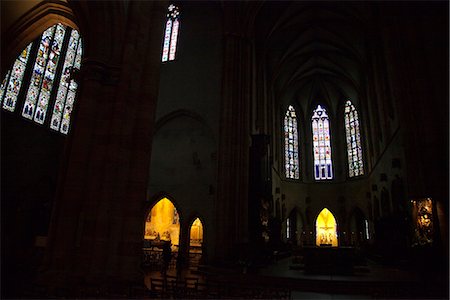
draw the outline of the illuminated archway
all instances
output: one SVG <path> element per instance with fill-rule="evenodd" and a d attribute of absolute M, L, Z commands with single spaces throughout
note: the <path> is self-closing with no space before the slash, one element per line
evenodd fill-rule
<path fill-rule="evenodd" d="M 197 217 L 192 223 L 190 227 L 189 234 L 189 265 L 192 267 L 198 266 L 200 263 L 203 254 L 204 230 L 202 221 Z"/>
<path fill-rule="evenodd" d="M 196 247 L 200 247 L 200 250 L 203 242 L 203 225 L 200 219 L 196 218 L 192 224 L 190 230 L 190 246 L 191 248 Z"/>
<path fill-rule="evenodd" d="M 172 245 L 172 249 L 176 251 L 178 249 L 179 243 L 180 226 L 179 217 L 176 207 L 173 204 L 168 198 L 163 198 L 155 204 L 148 215 L 146 220 L 145 227 L 144 239 L 152 241 L 170 241 Z"/>
<path fill-rule="evenodd" d="M 319 246 L 330 245 L 334 247 L 338 247 L 337 228 L 337 224 L 335 218 L 331 212 L 325 207 L 319 214 L 316 220 L 316 245 Z"/>

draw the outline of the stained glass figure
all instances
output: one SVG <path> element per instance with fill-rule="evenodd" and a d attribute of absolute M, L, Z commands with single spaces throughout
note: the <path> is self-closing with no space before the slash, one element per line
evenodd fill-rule
<path fill-rule="evenodd" d="M 41 89 L 44 75 L 47 64 L 50 56 L 49 54 L 51 47 L 56 27 L 57 26 L 52 26 L 45 31 L 42 35 L 32 74 L 31 80 L 29 85 L 25 103 L 23 107 L 22 114 L 25 118 L 32 119 L 34 118 L 36 110 L 36 106 Z M 49 77 L 46 80 L 46 86 L 45 88 L 48 92 Z M 45 102 L 47 94 L 40 98 Z M 38 120 L 42 119 L 40 113 L 36 118 Z"/>
<path fill-rule="evenodd" d="M 299 179 L 299 164 L 298 141 L 298 133 L 296 113 L 292 105 L 290 105 L 287 110 L 284 120 L 285 151 L 285 170 L 286 178 Z"/>
<path fill-rule="evenodd" d="M 325 109 L 318 105 L 316 109 L 313 111 L 312 122 L 313 143 L 314 163 L 314 175 L 316 180 L 324 180 L 333 178 L 332 160 L 331 151 L 331 142 L 329 128 L 329 119 Z"/>
<path fill-rule="evenodd" d="M 82 51 L 81 38 L 77 30 L 58 23 L 44 31 L 40 37 L 25 48 L 15 62 L 11 70 L 9 70 L 0 87 L 0 99 L 4 110 L 14 111 L 17 102 L 21 102 L 22 116 L 43 125 L 49 112 L 49 106 L 53 108 L 49 127 L 67 135 L 70 123 L 70 117 L 76 94 L 77 84 L 72 78 L 73 69 L 80 69 Z M 25 75 L 28 64 L 31 74 Z M 37 54 L 30 57 L 30 51 Z M 64 59 L 61 67 L 61 55 Z M 25 96 L 18 99 L 19 94 Z"/>
<path fill-rule="evenodd" d="M 345 105 L 345 124 L 347 147 L 348 161 L 348 165 L 349 177 L 353 177 L 363 175 L 364 171 L 362 155 L 362 150 L 360 133 L 359 124 L 359 120 L 357 111 L 353 104 L 348 100 Z"/>
<path fill-rule="evenodd" d="M 46 116 L 47 108 L 54 83 L 56 72 L 58 65 L 60 53 L 64 37 L 66 30 L 64 25 L 58 24 L 56 27 L 55 33 L 52 41 L 48 57 L 44 75 L 35 113 L 34 120 L 38 123 L 43 124 Z"/>
<path fill-rule="evenodd" d="M 71 78 L 74 69 L 79 69 L 81 60 L 82 48 L 81 38 L 77 30 L 72 30 L 69 41 L 69 43 L 65 58 L 60 82 L 53 110 L 52 118 L 50 123 L 50 127 L 55 130 L 58 130 L 63 133 L 67 134 L 70 122 L 70 116 L 72 109 L 77 87 L 77 83 Z"/>
<path fill-rule="evenodd" d="M 162 62 L 171 61 L 175 59 L 176 48 L 179 28 L 179 10 L 177 6 L 171 4 L 168 8 L 167 18 L 165 30 L 163 46 L 162 53 Z"/>
<path fill-rule="evenodd" d="M 30 49 L 32 44 L 30 43 L 22 52 L 19 56 L 15 61 L 12 70 L 8 70 L 7 74 L 2 83 L 0 90 L 0 101 L 5 94 L 5 97 L 3 100 L 3 108 L 12 112 L 15 110 L 16 103 L 18 98 L 22 82 L 29 56 Z"/>

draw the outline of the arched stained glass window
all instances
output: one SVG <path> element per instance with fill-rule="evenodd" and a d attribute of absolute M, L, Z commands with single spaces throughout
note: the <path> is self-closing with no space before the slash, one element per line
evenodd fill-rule
<path fill-rule="evenodd" d="M 296 113 L 293 106 L 289 106 L 286 112 L 284 120 L 285 151 L 285 168 L 286 178 L 299 179 L 299 165 L 298 142 L 298 131 Z"/>
<path fill-rule="evenodd" d="M 49 127 L 66 135 L 69 130 L 71 113 L 75 99 L 77 84 L 72 78 L 73 71 L 80 68 L 82 52 L 81 38 L 78 31 L 62 24 L 58 23 L 44 31 L 40 37 L 25 48 L 15 62 L 11 70 L 9 70 L 0 87 L 0 100 L 4 109 L 14 113 L 17 105 L 21 106 L 21 115 L 40 124 L 50 123 Z M 52 113 L 51 121 L 47 121 L 48 113 Z M 25 71 L 30 68 L 30 72 Z"/>
<path fill-rule="evenodd" d="M 179 27 L 179 8 L 172 3 L 168 8 L 167 18 L 165 30 L 163 46 L 162 53 L 162 62 L 171 61 L 175 59 L 175 55 L 178 35 Z"/>
<path fill-rule="evenodd" d="M 67 52 L 62 70 L 61 81 L 58 89 L 57 96 L 53 109 L 53 113 L 50 125 L 51 128 L 55 130 L 59 130 L 63 133 L 67 133 L 70 125 L 70 117 L 75 99 L 76 92 L 78 85 L 75 81 L 70 79 L 73 68 L 80 69 L 81 64 L 82 46 L 80 36 L 76 30 L 72 30 L 69 41 Z"/>
<path fill-rule="evenodd" d="M 22 52 L 19 57 L 15 61 L 12 70 L 8 70 L 7 74 L 4 79 L 1 86 L 0 91 L 0 99 L 2 99 L 5 92 L 7 92 L 3 101 L 3 108 L 12 112 L 14 111 L 22 83 L 23 78 L 28 60 L 31 47 L 31 42 Z"/>
<path fill-rule="evenodd" d="M 325 109 L 318 105 L 316 109 L 313 111 L 312 122 L 313 143 L 314 163 L 314 169 L 315 179 L 318 180 L 332 179 L 333 177 L 331 147 L 330 131 L 329 124 L 329 119 Z"/>
<path fill-rule="evenodd" d="M 349 177 L 359 176 L 364 174 L 360 133 L 358 115 L 357 111 L 352 102 L 348 100 L 345 105 L 345 125 L 347 146 L 348 160 Z"/>

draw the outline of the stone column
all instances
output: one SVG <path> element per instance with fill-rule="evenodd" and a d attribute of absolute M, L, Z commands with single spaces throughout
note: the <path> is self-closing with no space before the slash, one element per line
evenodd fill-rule
<path fill-rule="evenodd" d="M 131 281 L 143 281 L 139 268 L 143 230 L 143 222 L 151 152 L 151 143 L 159 84 L 160 50 L 165 21 L 166 3 L 137 1 L 129 4 L 127 25 L 123 40 L 118 31 L 109 30 L 118 34 L 102 42 L 112 47 L 116 42 L 123 50 L 110 53 L 121 53 L 121 59 L 115 64 L 103 60 L 100 53 L 104 44 L 92 44 L 82 65 L 80 91 L 72 134 L 69 138 L 65 164 L 54 209 L 49 239 L 48 271 L 44 280 L 51 285 L 76 286 L 86 282 L 98 285 L 104 284 L 110 286 Z M 92 2 L 92 14 L 97 5 L 109 5 L 104 3 Z M 106 27 L 99 18 L 93 25 Z M 117 26 L 126 26 L 119 20 L 115 20 Z M 114 15 L 113 11 L 106 10 L 105 15 Z"/>
<path fill-rule="evenodd" d="M 250 13 L 254 12 L 242 3 L 225 3 L 224 11 L 225 19 L 224 54 L 221 111 L 218 177 L 217 220 L 216 251 L 215 256 L 216 260 L 237 259 L 240 251 L 244 251 L 245 246 L 248 242 L 248 197 L 249 183 L 248 179 L 249 165 L 250 128 L 250 117 L 249 110 L 251 98 L 251 85 L 253 72 L 252 59 L 252 43 L 247 30 L 251 21 Z"/>

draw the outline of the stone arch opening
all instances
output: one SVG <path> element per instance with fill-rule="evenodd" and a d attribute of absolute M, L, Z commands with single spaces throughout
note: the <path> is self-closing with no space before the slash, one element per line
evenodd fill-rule
<path fill-rule="evenodd" d="M 365 240 L 369 238 L 368 229 L 368 221 L 364 214 L 360 208 L 356 207 L 353 211 L 350 217 L 349 231 L 350 235 L 350 245 L 359 247 L 363 244 Z"/>
<path fill-rule="evenodd" d="M 203 254 L 204 244 L 204 224 L 198 216 L 191 224 L 189 230 L 189 259 L 190 265 L 197 265 L 199 264 Z"/>
<path fill-rule="evenodd" d="M 337 223 L 335 218 L 333 214 L 325 207 L 318 215 L 316 219 L 316 245 L 321 247 L 326 246 L 337 247 L 338 245 Z"/>
<path fill-rule="evenodd" d="M 144 248 L 159 248 L 165 243 L 170 243 L 172 252 L 178 252 L 180 237 L 180 218 L 177 209 L 171 200 L 166 197 L 164 197 L 153 205 L 146 217 L 144 235 Z"/>

